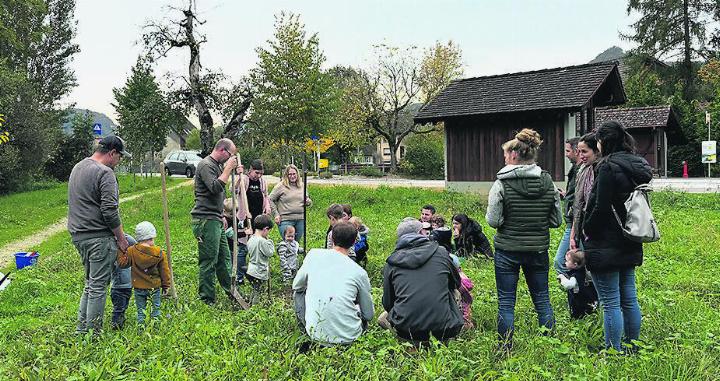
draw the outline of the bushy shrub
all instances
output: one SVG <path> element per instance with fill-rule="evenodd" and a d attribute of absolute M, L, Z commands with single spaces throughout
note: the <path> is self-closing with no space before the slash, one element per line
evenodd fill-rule
<path fill-rule="evenodd" d="M 321 172 L 318 177 L 322 179 L 329 179 L 333 177 L 333 174 L 331 172 L 327 171 L 323 172 Z"/>
<path fill-rule="evenodd" d="M 434 179 L 444 179 L 444 147 L 443 136 L 441 132 L 433 132 L 433 133 L 414 135 L 406 139 L 406 153 L 400 165 L 401 172 L 412 176 Z"/>
<path fill-rule="evenodd" d="M 83 115 L 76 112 L 71 121 L 73 130 L 71 135 L 61 134 L 58 141 L 58 145 L 56 149 L 45 164 L 45 173 L 49 176 L 60 181 L 67 181 L 74 165 L 86 157 L 91 156 L 93 145 L 93 118 L 88 114 Z"/>
<path fill-rule="evenodd" d="M 378 168 L 373 166 L 368 166 L 370 167 L 365 167 L 358 170 L 358 174 L 362 176 L 369 177 L 383 177 L 384 173 L 379 169 Z"/>

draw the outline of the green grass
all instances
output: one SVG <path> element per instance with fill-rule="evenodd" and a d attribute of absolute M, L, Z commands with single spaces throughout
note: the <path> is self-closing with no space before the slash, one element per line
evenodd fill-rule
<path fill-rule="evenodd" d="M 163 302 L 163 320 L 142 333 L 137 330 L 134 305 L 128 311 L 129 325 L 121 332 L 108 331 L 98 338 L 73 336 L 77 305 L 82 288 L 82 272 L 77 254 L 66 233 L 56 235 L 39 248 L 45 254 L 36 267 L 15 273 L 13 283 L 0 297 L 0 379 L 313 379 L 364 379 L 373 380 L 444 379 L 575 380 L 594 379 L 715 380 L 719 371 L 720 345 L 719 277 L 715 275 L 720 262 L 717 250 L 720 203 L 717 195 L 687 195 L 664 193 L 654 195 L 654 205 L 663 235 L 661 242 L 646 246 L 645 264 L 638 269 L 639 297 L 644 319 L 641 335 L 643 349 L 633 357 L 598 354 L 596 348 L 603 342 L 601 315 L 592 316 L 581 321 L 570 321 L 564 295 L 552 281 L 551 298 L 557 320 L 557 329 L 549 338 L 540 334 L 526 286 L 521 280 L 516 311 L 516 345 L 512 357 L 498 360 L 494 353 L 497 304 L 492 263 L 484 260 L 468 261 L 464 269 L 475 282 L 473 312 L 477 328 L 445 346 L 438 346 L 410 355 L 391 333 L 373 326 L 350 348 L 323 348 L 300 356 L 295 346 L 305 338 L 296 327 L 290 303 L 282 297 L 277 258 L 273 258 L 274 301 L 247 311 L 233 311 L 225 298 L 211 308 L 196 300 L 197 266 L 195 246 L 189 226 L 189 211 L 193 204 L 192 188 L 178 188 L 170 195 L 173 262 L 180 300 Z M 432 202 L 444 216 L 463 211 L 481 221 L 486 201 L 471 195 L 411 189 L 332 187 L 310 187 L 315 206 L 309 211 L 309 247 L 322 245 L 326 224 L 323 208 L 332 202 L 351 202 L 357 215 L 371 228 L 369 272 L 377 311 L 381 310 L 381 270 L 385 257 L 393 250 L 395 225 L 406 215 L 416 216 L 421 205 Z M 142 220 L 151 220 L 158 228 L 158 242 L 163 242 L 161 206 L 155 197 L 146 197 L 123 204 L 122 211 L 127 230 Z M 562 230 L 552 231 L 552 245 L 556 247 Z"/>
<path fill-rule="evenodd" d="M 67 183 L 56 183 L 42 187 L 45 189 L 14 194 L 0 197 L 0 246 L 40 231 L 46 226 L 54 223 L 67 215 Z M 132 175 L 119 175 L 118 177 L 121 197 L 140 192 L 153 189 L 160 189 L 160 177 L 144 178 L 137 176 L 134 181 Z M 185 180 L 171 177 L 168 181 L 169 186 Z"/>

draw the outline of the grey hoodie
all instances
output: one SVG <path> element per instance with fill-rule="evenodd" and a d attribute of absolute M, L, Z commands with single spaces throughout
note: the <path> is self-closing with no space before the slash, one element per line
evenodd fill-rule
<path fill-rule="evenodd" d="M 503 201 L 504 197 L 504 188 L 501 180 L 517 178 L 541 178 L 542 169 L 534 163 L 529 165 L 507 165 L 497 172 L 497 179 L 494 183 L 490 191 L 488 199 L 488 205 L 486 213 L 486 220 L 490 226 L 497 229 L 503 225 L 504 221 L 503 211 L 504 207 Z M 558 227 L 562 222 L 562 212 L 560 195 L 556 188 L 555 193 L 555 201 L 553 211 L 550 217 L 550 227 Z"/>

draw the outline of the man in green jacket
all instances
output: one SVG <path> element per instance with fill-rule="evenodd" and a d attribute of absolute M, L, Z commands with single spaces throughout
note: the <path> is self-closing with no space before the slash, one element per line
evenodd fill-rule
<path fill-rule="evenodd" d="M 223 212 L 223 204 L 225 197 L 225 187 L 229 180 L 231 174 L 237 166 L 236 147 L 230 139 L 220 139 L 216 144 L 211 154 L 205 157 L 197 166 L 195 177 L 195 205 L 191 212 L 192 220 L 191 222 L 193 233 L 198 242 L 199 286 L 199 298 L 209 305 L 216 301 L 215 282 L 215 276 L 225 292 L 229 293 L 231 284 L 230 275 L 230 253 L 228 243 L 224 235 Z"/>

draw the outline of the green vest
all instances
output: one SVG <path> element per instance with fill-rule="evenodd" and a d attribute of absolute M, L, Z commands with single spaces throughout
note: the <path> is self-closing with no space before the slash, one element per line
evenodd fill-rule
<path fill-rule="evenodd" d="M 504 221 L 494 237 L 495 247 L 504 251 L 535 252 L 543 252 L 549 249 L 549 220 L 554 207 L 555 197 L 554 185 L 550 176 L 547 172 L 543 171 L 540 178 L 523 178 L 501 179 L 504 191 L 503 202 L 503 213 Z"/>

